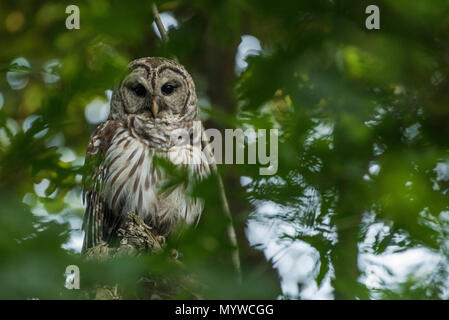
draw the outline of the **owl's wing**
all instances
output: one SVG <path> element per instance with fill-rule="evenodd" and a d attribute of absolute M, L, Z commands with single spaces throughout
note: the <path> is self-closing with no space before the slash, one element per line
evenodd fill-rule
<path fill-rule="evenodd" d="M 86 206 L 83 223 L 83 229 L 85 233 L 82 251 L 84 253 L 87 249 L 95 246 L 103 240 L 107 240 L 110 236 L 111 228 L 113 217 L 113 212 L 108 206 L 101 193 L 102 184 L 106 174 L 106 169 L 104 165 L 104 159 L 106 152 L 110 145 L 118 125 L 117 121 L 109 120 L 99 125 L 90 137 L 85 159 L 83 182 L 83 202 Z"/>

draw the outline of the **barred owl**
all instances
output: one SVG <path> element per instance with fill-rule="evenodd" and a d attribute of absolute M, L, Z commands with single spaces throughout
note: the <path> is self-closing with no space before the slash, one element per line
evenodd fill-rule
<path fill-rule="evenodd" d="M 117 230 L 126 214 L 133 211 L 161 235 L 166 236 L 180 223 L 194 224 L 199 220 L 204 205 L 200 200 L 189 197 L 186 193 L 186 186 L 182 184 L 167 190 L 160 188 L 166 177 L 165 172 L 155 165 L 154 157 L 164 157 L 177 166 L 185 166 L 192 180 L 200 179 L 209 174 L 210 169 L 201 147 L 201 136 L 193 133 L 193 123 L 197 117 L 197 100 L 193 80 L 184 67 L 173 61 L 163 58 L 149 57 L 132 61 L 129 65 L 129 73 L 113 93 L 111 101 L 111 110 L 108 120 L 100 124 L 93 133 L 88 144 L 86 159 L 86 171 L 84 179 L 83 201 L 86 205 L 83 227 L 85 233 L 83 251 L 103 241 L 109 243 L 114 241 Z M 189 143 L 177 143 L 173 138 L 177 131 L 188 132 Z"/>

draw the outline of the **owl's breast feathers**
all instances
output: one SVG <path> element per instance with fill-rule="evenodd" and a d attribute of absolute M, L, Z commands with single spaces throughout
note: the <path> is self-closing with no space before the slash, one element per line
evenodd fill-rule
<path fill-rule="evenodd" d="M 83 199 L 86 204 L 86 209 L 83 227 L 86 233 L 83 249 L 96 245 L 101 240 L 109 242 L 120 223 L 124 215 L 132 211 L 137 213 L 145 222 L 163 235 L 167 235 L 179 222 L 194 223 L 199 220 L 203 207 L 202 201 L 188 196 L 186 191 L 189 186 L 181 185 L 162 191 L 161 187 L 164 182 L 166 174 L 162 169 L 156 166 L 153 160 L 155 156 L 167 158 L 176 165 L 185 166 L 193 180 L 200 179 L 209 174 L 210 170 L 207 160 L 199 146 L 189 144 L 176 146 L 169 144 L 169 131 L 173 129 L 168 127 L 164 129 L 164 122 L 156 125 L 134 123 L 135 119 L 131 117 L 131 121 L 109 120 L 99 125 L 92 135 L 87 149 L 86 162 L 87 175 L 85 173 Z"/>

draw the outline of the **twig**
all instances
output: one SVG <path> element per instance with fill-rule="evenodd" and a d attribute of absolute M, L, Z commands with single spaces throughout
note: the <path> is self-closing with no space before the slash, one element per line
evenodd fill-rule
<path fill-rule="evenodd" d="M 153 14 L 155 21 L 163 42 L 168 42 L 169 38 L 161 19 L 156 5 L 153 1 L 152 8 Z"/>
<path fill-rule="evenodd" d="M 217 175 L 220 192 L 220 194 L 223 210 L 225 214 L 229 220 L 228 230 L 228 236 L 231 244 L 234 248 L 232 254 L 232 260 L 238 276 L 239 283 L 241 283 L 242 279 L 240 259 L 238 246 L 237 239 L 232 217 L 226 195 L 223 182 L 221 177 L 218 171 L 214 156 L 210 155 L 208 158 L 211 160 L 211 164 L 212 172 Z M 152 9 L 155 21 L 163 42 L 168 42 L 169 38 L 164 26 L 162 22 L 156 5 L 153 2 Z M 210 147 L 209 140 L 205 134 L 204 125 L 202 124 L 202 141 L 205 146 L 209 151 Z"/>
<path fill-rule="evenodd" d="M 238 280 L 241 284 L 242 278 L 239 251 L 235 229 L 233 225 L 233 221 L 231 213 L 229 207 L 222 179 L 218 171 L 214 156 L 210 151 L 210 147 L 209 140 L 205 132 L 204 127 L 202 123 L 202 134 L 201 138 L 206 150 L 209 154 L 208 158 L 210 162 L 213 174 L 217 175 L 220 192 L 220 196 L 222 204 L 223 210 L 225 214 L 229 220 L 228 230 L 228 235 L 230 242 L 233 247 L 232 257 L 233 263 L 238 275 Z"/>

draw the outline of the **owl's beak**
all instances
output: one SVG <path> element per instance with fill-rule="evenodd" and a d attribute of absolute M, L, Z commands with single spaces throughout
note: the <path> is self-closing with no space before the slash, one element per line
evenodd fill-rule
<path fill-rule="evenodd" d="M 155 119 L 157 117 L 158 109 L 158 105 L 156 99 L 153 99 L 152 108 L 152 112 Z"/>

